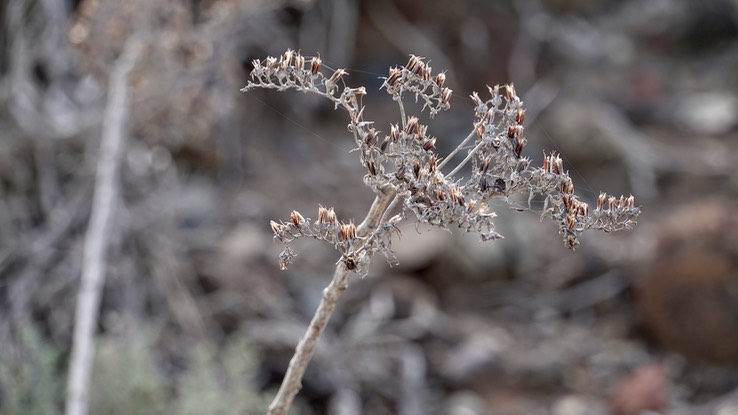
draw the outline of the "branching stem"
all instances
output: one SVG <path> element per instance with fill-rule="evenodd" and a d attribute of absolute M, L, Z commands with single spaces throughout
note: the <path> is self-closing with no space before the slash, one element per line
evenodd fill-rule
<path fill-rule="evenodd" d="M 324 290 L 321 301 L 305 333 L 298 343 L 294 354 L 290 361 L 287 371 L 277 394 L 268 409 L 268 415 L 283 415 L 287 413 L 295 397 L 302 386 L 302 379 L 313 354 L 318 340 L 325 329 L 339 299 L 348 285 L 348 277 L 351 271 L 347 269 L 342 261 L 336 267 L 332 280 Z M 358 236 L 365 236 L 378 227 L 385 216 L 384 214 L 395 194 L 394 190 L 385 190 L 377 195 L 367 215 L 357 230 Z"/>
<path fill-rule="evenodd" d="M 480 141 L 468 154 L 466 158 L 459 163 L 450 173 L 448 173 L 447 177 L 452 177 L 470 160 L 479 149 L 483 147 L 484 143 L 483 141 Z"/>
<path fill-rule="evenodd" d="M 468 142 L 470 140 L 475 136 L 476 130 L 472 130 L 462 142 L 444 159 L 439 163 L 438 168 L 439 169 L 443 168 L 459 151 L 461 151 Z"/>

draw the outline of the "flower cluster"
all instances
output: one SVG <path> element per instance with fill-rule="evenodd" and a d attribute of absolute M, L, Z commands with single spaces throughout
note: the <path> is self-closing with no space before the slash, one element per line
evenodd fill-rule
<path fill-rule="evenodd" d="M 389 125 L 386 135 L 376 129 L 374 121 L 364 119 L 361 97 L 367 93 L 364 87 L 352 88 L 341 84 L 347 71 L 338 69 L 327 75 L 323 74 L 319 56 L 308 60 L 298 52 L 289 50 L 278 58 L 270 57 L 263 61 L 254 61 L 250 81 L 242 91 L 256 88 L 289 89 L 320 94 L 348 112 L 350 120 L 348 127 L 354 138 L 361 163 L 368 169 L 363 182 L 376 193 L 392 197 L 378 224 L 365 235 L 359 235 L 353 223 L 339 223 L 332 209 L 320 208 L 318 218 L 314 223 L 294 211 L 289 222 L 271 222 L 275 238 L 287 245 L 280 257 L 280 264 L 284 269 L 294 256 L 288 242 L 305 235 L 334 244 L 347 268 L 364 273 L 372 255 L 379 251 L 392 260 L 390 245 L 392 233 L 399 231 L 396 225 L 411 211 L 418 221 L 445 228 L 453 224 L 468 232 L 476 232 L 485 240 L 502 238 L 494 229 L 494 213 L 488 210 L 487 202 L 497 196 L 506 200 L 515 193 L 527 193 L 529 203 L 536 195 L 544 198 L 543 214 L 557 223 L 566 246 L 573 248 L 578 245 L 578 237 L 586 229 L 613 231 L 634 226 L 640 211 L 631 196 L 617 198 L 601 194 L 593 211 L 575 195 L 572 180 L 564 169 L 562 160 L 555 152 L 545 156 L 542 167 L 532 167 L 530 158 L 522 156 L 527 140 L 524 135 L 525 108 L 512 85 L 488 87 L 490 97 L 484 102 L 475 91 L 470 97 L 475 107 L 471 131 L 450 154 L 442 159 L 435 151 L 436 137 L 429 134 L 428 127 L 419 117 L 406 115 L 402 99 L 408 92 L 424 102 L 423 111 L 428 110 L 431 117 L 450 108 L 451 90 L 445 86 L 445 73 L 434 74 L 421 57 L 412 54 L 407 65 L 391 68 L 382 86 L 399 106 L 399 123 Z M 469 165 L 471 169 L 468 179 L 461 177 L 462 168 Z M 457 155 L 462 159 L 452 168 L 445 168 Z M 400 212 L 391 217 L 391 212 L 398 204 Z"/>
<path fill-rule="evenodd" d="M 382 87 L 386 89 L 389 94 L 396 98 L 400 98 L 407 92 L 414 93 L 416 101 L 421 97 L 425 103 L 423 109 L 429 109 L 431 117 L 450 108 L 450 99 L 452 95 L 452 90 L 448 88 L 444 87 L 446 77 L 444 71 L 433 76 L 431 67 L 424 62 L 422 57 L 411 55 L 410 59 L 407 65 L 399 67 L 390 68 L 389 73 Z"/>
<path fill-rule="evenodd" d="M 296 239 L 303 237 L 310 237 L 330 243 L 341 255 L 341 260 L 348 269 L 363 273 L 367 273 L 368 261 L 375 251 L 380 251 L 386 253 L 390 253 L 391 232 L 387 232 L 387 228 L 393 226 L 400 218 L 389 221 L 380 232 L 375 232 L 363 237 L 358 235 L 356 226 L 351 220 L 347 223 L 338 221 L 334 208 L 325 208 L 320 205 L 317 220 L 313 221 L 296 211 L 292 211 L 289 221 L 285 222 L 270 221 L 270 224 L 275 240 L 285 244 L 285 248 L 280 255 L 280 267 L 285 270 L 295 256 L 289 244 Z M 393 261 L 393 256 L 387 258 Z"/>

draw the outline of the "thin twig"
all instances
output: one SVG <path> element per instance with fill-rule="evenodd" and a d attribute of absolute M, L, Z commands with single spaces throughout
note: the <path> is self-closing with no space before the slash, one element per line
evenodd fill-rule
<path fill-rule="evenodd" d="M 88 409 L 89 395 L 89 388 L 94 351 L 94 331 L 99 311 L 101 292 L 104 284 L 106 268 L 105 254 L 109 241 L 110 231 L 117 193 L 119 164 L 126 134 L 125 129 L 129 106 L 128 76 L 134 66 L 142 47 L 139 41 L 131 39 L 127 42 L 123 53 L 116 63 L 111 73 L 109 95 L 104 117 L 100 151 L 98 159 L 95 188 L 90 222 L 85 239 L 82 274 L 76 309 L 74 335 L 68 385 L 66 408 L 66 415 L 85 415 Z"/>
<path fill-rule="evenodd" d="M 459 163 L 450 173 L 448 173 L 447 177 L 452 177 L 470 160 L 479 149 L 483 147 L 484 143 L 485 142 L 481 141 L 476 145 L 476 147 L 469 152 L 466 158 Z"/>
<path fill-rule="evenodd" d="M 470 139 L 473 138 L 477 131 L 473 129 L 458 146 L 441 161 L 438 165 L 438 169 L 442 168 L 460 151 L 461 151 Z"/>

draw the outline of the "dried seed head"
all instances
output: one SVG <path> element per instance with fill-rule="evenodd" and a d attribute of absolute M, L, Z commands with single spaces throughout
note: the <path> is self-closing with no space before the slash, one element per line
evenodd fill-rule
<path fill-rule="evenodd" d="M 301 226 L 305 221 L 304 217 L 298 212 L 298 211 L 294 210 L 291 213 L 291 219 L 294 225 L 298 228 L 302 227 Z"/>
<path fill-rule="evenodd" d="M 425 65 L 422 60 L 424 58 L 414 55 L 410 55 L 410 58 L 406 67 L 409 71 L 415 73 L 413 74 L 419 75 L 422 71 L 424 69 Z"/>
<path fill-rule="evenodd" d="M 322 61 L 320 57 L 313 57 L 311 60 L 311 66 L 310 64 L 311 72 L 314 76 L 318 73 L 321 67 L 322 63 Z"/>
<path fill-rule="evenodd" d="M 418 127 L 418 139 L 422 139 L 426 137 L 427 129 L 428 131 L 428 126 L 424 124 L 419 124 Z"/>
<path fill-rule="evenodd" d="M 341 224 L 340 229 L 340 236 L 342 241 L 350 241 L 356 239 L 356 228 L 353 222 L 349 222 L 348 224 Z"/>
<path fill-rule="evenodd" d="M 382 152 L 386 151 L 386 149 L 389 143 L 391 138 L 390 136 L 386 136 L 380 145 L 380 149 Z"/>
<path fill-rule="evenodd" d="M 481 124 L 480 124 L 476 126 L 476 130 L 475 130 L 477 137 L 482 138 L 485 130 L 484 131 L 484 126 Z"/>
<path fill-rule="evenodd" d="M 388 86 L 390 87 L 394 87 L 398 81 L 399 81 L 402 76 L 402 71 L 396 67 L 389 69 L 389 74 L 385 81 Z"/>
<path fill-rule="evenodd" d="M 364 142 L 368 145 L 372 145 L 376 140 L 376 129 L 374 128 L 369 128 L 366 132 L 363 137 Z"/>
<path fill-rule="evenodd" d="M 555 153 L 551 153 L 549 156 L 544 159 L 544 170 L 551 173 L 557 174 L 561 174 L 563 171 L 563 162 L 561 158 Z"/>
<path fill-rule="evenodd" d="M 607 197 L 606 193 L 603 192 L 599 194 L 599 195 L 596 206 L 596 210 L 601 210 L 604 206 Z"/>
<path fill-rule="evenodd" d="M 572 207 L 573 200 L 573 196 L 569 194 L 563 194 L 562 197 L 562 202 L 566 210 L 566 211 L 570 211 Z"/>
<path fill-rule="evenodd" d="M 566 246 L 572 249 L 579 244 L 578 243 L 578 242 L 575 235 L 567 235 L 566 240 Z"/>
<path fill-rule="evenodd" d="M 399 126 L 396 124 L 392 124 L 391 126 L 390 137 L 389 135 L 390 139 L 395 144 L 398 140 L 400 135 Z"/>
<path fill-rule="evenodd" d="M 508 127 L 507 134 L 508 138 L 512 139 L 513 138 L 517 136 L 518 130 L 518 126 L 514 125 L 509 125 Z"/>
<path fill-rule="evenodd" d="M 574 190 L 574 188 L 572 180 L 568 177 L 566 177 L 562 182 L 560 186 L 560 189 L 562 193 L 571 194 L 573 194 Z"/>
<path fill-rule="evenodd" d="M 475 105 L 476 107 L 482 106 L 483 103 L 477 92 L 473 92 L 471 96 L 470 94 L 470 97 Z"/>
<path fill-rule="evenodd" d="M 482 160 L 481 166 L 481 170 L 482 174 L 486 174 L 488 170 L 491 161 L 491 157 L 489 155 Z"/>
<path fill-rule="evenodd" d="M 462 193 L 461 193 L 456 185 L 450 187 L 449 192 L 449 196 L 451 200 L 457 203 L 461 206 L 464 207 L 465 205 L 465 201 Z"/>
<path fill-rule="evenodd" d="M 367 167 L 371 175 L 374 176 L 377 174 L 376 166 L 374 161 L 370 159 L 371 160 L 367 160 Z"/>
<path fill-rule="evenodd" d="M 342 77 L 348 74 L 348 72 L 343 69 L 340 68 L 335 71 L 334 72 L 329 79 L 330 83 L 335 85 Z"/>
<path fill-rule="evenodd" d="M 421 168 L 418 162 L 415 162 L 413 166 L 413 172 L 416 178 L 419 178 Z"/>
<path fill-rule="evenodd" d="M 566 225 L 569 230 L 572 230 L 576 227 L 577 221 L 575 216 L 571 214 L 570 214 L 565 217 L 566 222 Z"/>
<path fill-rule="evenodd" d="M 419 121 L 417 117 L 413 116 L 411 116 L 410 118 L 409 116 L 407 123 L 405 127 L 405 132 L 408 134 L 418 134 L 419 130 Z"/>
<path fill-rule="evenodd" d="M 561 174 L 564 172 L 563 165 L 563 160 L 557 155 L 554 161 L 553 166 L 553 172 L 556 174 Z"/>
<path fill-rule="evenodd" d="M 514 86 L 511 82 L 510 84 L 507 84 L 504 86 L 505 90 L 505 94 L 508 101 L 512 101 L 513 100 L 517 97 Z"/>
<path fill-rule="evenodd" d="M 287 66 L 291 66 L 292 64 L 292 59 L 294 55 L 294 51 L 290 49 L 287 49 L 283 55 L 282 60 Z"/>
<path fill-rule="evenodd" d="M 613 210 L 617 207 L 617 198 L 613 196 L 609 196 L 608 201 L 608 210 L 612 211 Z"/>
<path fill-rule="evenodd" d="M 517 158 L 520 158 L 523 150 L 525 146 L 527 143 L 527 139 L 526 139 L 522 137 L 518 137 L 515 142 L 515 146 L 514 151 Z"/>
<path fill-rule="evenodd" d="M 427 151 L 429 151 L 435 148 L 436 137 L 432 137 L 424 142 L 423 145 L 423 149 Z"/>
<path fill-rule="evenodd" d="M 431 72 L 431 67 L 430 67 L 426 65 L 423 69 L 422 73 L 421 75 L 424 81 L 429 81 L 431 77 L 432 73 Z"/>
<path fill-rule="evenodd" d="M 473 212 L 476 207 L 477 202 L 474 200 L 470 200 L 467 204 L 466 208 L 468 213 L 469 213 Z"/>
<path fill-rule="evenodd" d="M 436 75 L 435 82 L 437 85 L 437 86 L 442 88 L 445 82 L 446 78 L 445 72 L 441 72 Z"/>
<path fill-rule="evenodd" d="M 300 53 L 298 50 L 295 55 L 294 61 L 294 65 L 297 69 L 302 71 L 304 69 L 305 59 Z"/>
<path fill-rule="evenodd" d="M 634 206 L 634 197 L 635 196 L 631 195 L 626 199 L 626 208 L 633 208 Z"/>
<path fill-rule="evenodd" d="M 483 122 L 489 125 L 488 128 L 492 128 L 491 124 L 494 120 L 496 116 L 496 112 L 495 107 L 493 107 L 488 109 L 483 120 Z"/>
<path fill-rule="evenodd" d="M 362 96 L 367 94 L 366 88 L 362 86 L 361 87 L 353 88 L 349 89 L 349 94 L 351 95 Z"/>
<path fill-rule="evenodd" d="M 588 216 L 589 212 L 588 204 L 583 202 L 581 202 L 577 207 L 577 215 L 582 216 Z"/>
<path fill-rule="evenodd" d="M 336 215 L 333 207 L 327 209 L 322 206 L 319 206 L 318 223 L 321 224 L 335 224 L 337 221 Z"/>
<path fill-rule="evenodd" d="M 279 235 L 277 234 L 281 234 L 284 230 L 284 225 L 271 220 L 270 222 L 270 226 L 273 233 Z"/>
<path fill-rule="evenodd" d="M 434 155 L 435 156 L 431 156 L 428 161 L 428 167 L 429 173 L 435 173 L 437 169 L 437 163 L 438 161 L 436 156 Z"/>
<path fill-rule="evenodd" d="M 441 99 L 442 103 L 447 105 L 450 104 L 450 100 L 452 96 L 453 91 L 451 89 L 447 88 L 443 88 L 441 94 Z"/>
<path fill-rule="evenodd" d="M 256 77 L 262 72 L 263 68 L 260 60 L 255 58 L 252 62 L 253 69 L 250 73 L 250 75 L 252 79 Z"/>
<path fill-rule="evenodd" d="M 522 125 L 524 121 L 524 110 L 520 109 L 518 109 L 516 116 L 516 121 L 518 125 Z"/>

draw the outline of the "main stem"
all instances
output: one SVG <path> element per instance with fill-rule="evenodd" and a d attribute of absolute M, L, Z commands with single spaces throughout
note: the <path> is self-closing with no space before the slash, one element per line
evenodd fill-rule
<path fill-rule="evenodd" d="M 326 327 L 340 297 L 347 287 L 347 283 L 350 272 L 346 267 L 343 262 L 339 262 L 335 269 L 333 277 L 328 286 L 324 289 L 321 301 L 305 333 L 298 343 L 294 354 L 290 361 L 287 371 L 277 394 L 269 407 L 267 415 L 282 415 L 286 414 L 302 386 L 301 382 L 307 367 L 311 359 L 318 340 Z M 358 227 L 357 232 L 360 237 L 366 236 L 379 226 L 385 210 L 395 194 L 394 190 L 386 190 L 377 195 L 366 217 Z"/>

